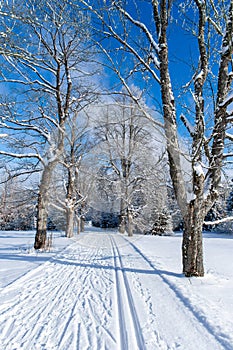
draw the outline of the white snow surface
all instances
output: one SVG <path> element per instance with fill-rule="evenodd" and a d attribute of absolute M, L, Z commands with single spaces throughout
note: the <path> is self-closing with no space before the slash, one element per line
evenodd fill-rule
<path fill-rule="evenodd" d="M 137 350 L 151 349 L 174 350 L 206 350 L 233 349 L 233 237 L 214 234 L 205 234 L 204 243 L 206 275 L 202 278 L 185 278 L 181 272 L 181 235 L 165 237 L 136 235 L 131 238 L 108 230 L 104 231 L 88 228 L 86 232 L 71 239 L 67 239 L 58 233 L 54 234 L 53 246 L 49 252 L 35 252 L 33 248 L 34 232 L 0 232 L 0 349 L 9 350 L 78 350 Z"/>

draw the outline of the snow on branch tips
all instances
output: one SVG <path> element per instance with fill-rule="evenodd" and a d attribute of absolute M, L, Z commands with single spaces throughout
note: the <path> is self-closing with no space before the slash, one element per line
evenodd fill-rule
<path fill-rule="evenodd" d="M 183 114 L 181 114 L 180 118 L 183 123 L 187 129 L 190 135 L 193 136 L 194 134 L 194 128 Z"/>
<path fill-rule="evenodd" d="M 226 138 L 231 141 L 233 141 L 233 134 L 227 133 L 226 134 Z"/>
<path fill-rule="evenodd" d="M 215 225 L 220 224 L 226 222 L 233 221 L 233 216 L 231 216 L 217 220 L 213 221 L 204 221 L 204 224 L 207 225 Z"/>

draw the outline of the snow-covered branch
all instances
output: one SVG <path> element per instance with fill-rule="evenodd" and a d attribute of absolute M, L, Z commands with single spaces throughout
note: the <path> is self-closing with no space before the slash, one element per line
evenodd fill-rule
<path fill-rule="evenodd" d="M 213 221 L 204 221 L 204 225 L 215 225 L 220 224 L 226 222 L 233 221 L 233 216 L 229 216 L 229 217 L 224 218 Z"/>
<path fill-rule="evenodd" d="M 145 24 L 139 21 L 134 19 L 126 10 L 121 7 L 115 2 L 114 1 L 114 5 L 132 24 L 138 27 L 144 32 L 148 39 L 151 45 L 151 46 L 155 51 L 157 54 L 159 51 L 159 47 L 157 43 L 155 41 L 151 33 Z M 158 65 L 157 68 L 159 68 Z"/>
<path fill-rule="evenodd" d="M 47 141 L 50 141 L 50 136 L 48 132 L 46 132 L 41 128 L 35 124 L 26 123 L 22 121 L 14 119 L 15 118 L 10 118 L 6 120 L 9 124 L 6 124 L 5 120 L 4 122 L 1 122 L 0 120 L 0 127 L 5 127 L 3 128 L 15 131 L 33 131 L 44 137 Z"/>
<path fill-rule="evenodd" d="M 231 141 L 233 142 L 233 134 L 227 133 L 226 134 L 226 138 Z"/>
<path fill-rule="evenodd" d="M 180 117 L 181 120 L 191 136 L 195 135 L 194 134 L 194 128 L 184 115 L 185 114 L 181 114 Z"/>
<path fill-rule="evenodd" d="M 9 157 L 14 158 L 22 159 L 31 158 L 35 158 L 41 161 L 42 165 L 44 163 L 43 158 L 38 154 L 29 154 L 31 153 L 25 154 L 15 153 L 4 151 L 0 151 L 0 155 Z"/>
<path fill-rule="evenodd" d="M 65 213 L 66 212 L 65 207 L 62 207 L 56 204 L 52 201 L 51 203 L 50 201 L 51 206 L 58 210 L 59 211 Z M 63 205 L 65 204 L 61 202 Z"/>
<path fill-rule="evenodd" d="M 221 28 L 216 21 L 214 21 L 209 15 L 207 18 L 208 21 L 213 27 L 220 36 L 223 36 L 223 33 Z"/>
<path fill-rule="evenodd" d="M 160 80 L 158 76 L 155 72 L 150 66 L 150 65 L 139 53 L 136 49 L 134 49 L 132 45 L 130 45 L 127 39 L 122 38 L 120 34 L 118 34 L 110 24 L 106 22 L 102 14 L 101 14 L 91 6 L 84 0 L 82 0 L 82 2 L 90 11 L 94 13 L 101 22 L 105 25 L 108 30 L 109 31 L 104 31 L 103 35 L 104 34 L 107 36 L 111 36 L 116 39 L 119 43 L 123 45 L 123 47 L 129 50 L 142 65 L 143 66 L 144 66 L 147 71 L 151 73 L 154 79 L 160 84 Z M 157 47 L 157 45 L 153 40 L 153 46 Z M 146 27 L 143 29 L 146 30 Z M 151 39 L 152 41 L 152 37 L 151 35 Z M 149 30 L 148 33 L 149 35 Z"/>

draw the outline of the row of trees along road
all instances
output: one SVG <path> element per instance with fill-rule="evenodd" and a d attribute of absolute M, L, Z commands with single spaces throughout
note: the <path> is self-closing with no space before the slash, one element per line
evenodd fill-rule
<path fill-rule="evenodd" d="M 12 150 L 0 151 L 3 156 L 28 159 L 26 173 L 30 169 L 42 171 L 38 200 L 37 230 L 35 242 L 36 250 L 45 244 L 48 207 L 52 175 L 59 163 L 64 165 L 71 181 L 75 171 L 71 145 L 69 156 L 64 158 L 67 118 L 75 118 L 101 93 L 105 92 L 101 79 L 97 80 L 94 76 L 98 61 L 108 78 L 108 86 L 120 81 L 121 87 L 113 91 L 128 96 L 132 101 L 132 108 L 127 108 L 127 125 L 123 116 L 112 129 L 108 121 L 97 130 L 100 139 L 108 146 L 105 152 L 103 169 L 115 184 L 119 192 L 120 209 L 120 229 L 127 224 L 130 233 L 133 205 L 131 189 L 140 180 L 135 175 L 143 164 L 135 162 L 134 178 L 130 174 L 133 167 L 131 150 L 135 150 L 138 135 L 131 121 L 132 111 L 137 105 L 137 114 L 140 119 L 145 118 L 156 128 L 163 128 L 166 142 L 166 151 L 172 184 L 184 225 L 182 250 L 183 262 L 183 271 L 186 276 L 204 276 L 202 237 L 202 229 L 205 217 L 218 197 L 223 165 L 229 155 L 225 151 L 233 137 L 228 131 L 232 118 L 231 108 L 232 98 L 231 92 L 233 75 L 232 63 L 233 1 L 201 0 L 176 2 L 169 0 L 147 0 L 138 2 L 94 0 L 66 1 L 32 1 L 1 2 L 1 77 L 6 93 L 2 94 L 2 116 L 1 127 L 9 132 L 7 141 Z M 68 180 L 66 198 L 67 208 L 71 208 L 70 200 L 79 205 L 85 198 L 85 193 L 73 196 L 75 185 Z M 184 46 L 174 43 L 173 30 L 191 41 L 191 58 L 183 55 Z M 146 94 L 147 101 L 158 112 L 153 114 L 135 91 L 134 85 L 138 85 L 142 94 Z M 121 147 L 116 135 L 127 135 L 128 151 L 123 155 Z M 189 151 L 185 154 L 179 138 L 182 132 L 189 141 Z M 120 154 L 117 163 L 109 142 L 118 144 Z M 176 68 L 180 66 L 177 79 L 173 61 L 177 55 Z M 111 171 L 106 170 L 106 153 Z M 188 166 L 185 172 L 183 166 L 185 157 Z M 159 114 L 161 110 L 162 119 L 151 117 Z M 77 157 L 74 163 L 80 164 L 81 157 Z M 183 121 L 183 127 L 179 129 L 179 121 Z"/>

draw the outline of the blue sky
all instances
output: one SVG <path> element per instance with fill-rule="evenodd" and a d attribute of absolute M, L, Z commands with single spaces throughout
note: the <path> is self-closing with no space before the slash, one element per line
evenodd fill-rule
<path fill-rule="evenodd" d="M 197 39 L 186 31 L 179 21 L 178 9 L 174 6 L 171 16 L 171 22 L 168 28 L 169 61 L 173 90 L 176 97 L 180 95 L 181 87 L 189 82 L 193 74 L 193 70 L 191 68 L 191 64 L 197 67 L 198 62 Z M 146 100 L 150 107 L 158 107 L 161 96 L 159 84 L 146 73 L 146 70 L 142 74 L 139 68 L 139 72 L 134 74 L 129 81 L 142 89 L 146 86 L 151 91 L 145 91 Z M 154 23 L 151 2 L 137 1 L 138 8 L 135 7 L 135 2 L 129 0 L 127 7 L 126 7 L 129 14 L 135 19 L 145 24 L 154 37 L 155 41 L 157 41 L 155 24 Z M 124 55 L 125 59 L 121 66 L 121 71 L 125 79 L 126 75 L 123 74 L 130 70 L 136 62 L 132 63 L 132 56 L 124 51 L 117 51 L 117 48 L 123 46 L 116 41 L 111 43 L 114 52 L 112 58 L 119 63 L 122 58 L 120 54 Z M 139 49 L 142 57 L 149 48 L 149 43 L 145 41 L 142 42 L 142 46 L 145 45 L 145 51 L 140 49 L 140 43 L 139 30 L 129 25 L 127 28 L 127 33 L 133 46 Z M 110 70 L 106 70 L 108 77 L 107 75 L 108 86 L 114 83 L 118 83 L 119 90 L 121 85 L 115 74 L 112 74 Z M 119 21 L 115 20 L 116 23 L 112 22 L 116 31 L 122 32 L 122 27 Z M 178 118 L 181 113 L 181 108 L 179 104 L 179 99 L 176 100 Z M 185 98 L 187 103 L 193 105 L 193 100 L 190 99 L 190 93 L 189 96 Z M 110 38 L 105 41 L 106 48 L 108 47 Z M 151 78 L 148 80 L 144 79 L 147 74 Z M 181 124 L 182 132 L 184 130 Z M 159 71 L 157 71 L 158 77 L 159 75 Z"/>
<path fill-rule="evenodd" d="M 171 22 L 168 29 L 169 48 L 170 70 L 173 88 L 176 98 L 180 93 L 180 87 L 188 82 L 191 78 L 193 73 L 190 66 L 192 62 L 196 67 L 198 60 L 197 43 L 197 39 L 192 35 L 185 31 L 181 25 L 175 0 L 171 16 Z M 140 20 L 145 23 L 151 32 L 155 34 L 155 27 L 153 22 L 152 9 L 150 2 L 140 1 L 128 1 L 127 9 L 132 16 L 137 19 L 141 18 Z M 143 80 L 143 75 L 140 73 L 136 73 L 130 81 L 142 89 L 144 85 L 152 85 L 150 92 L 154 98 L 160 99 L 160 85 L 151 79 L 149 81 Z M 121 86 L 119 81 L 114 74 L 111 74 L 110 70 L 105 70 L 106 74 L 104 77 L 100 76 L 100 83 L 104 82 L 107 87 L 114 83 L 119 82 L 117 87 L 119 90 Z M 122 61 L 122 70 L 124 71 L 130 64 L 127 53 L 125 56 L 125 61 Z M 193 105 L 190 93 L 183 100 L 188 104 Z M 133 35 L 136 45 L 137 39 L 138 31 L 134 29 L 129 34 Z M 181 108 L 179 104 L 179 99 L 177 99 L 177 111 L 178 117 L 181 112 Z M 148 93 L 147 98 L 148 103 L 153 106 L 154 102 Z M 115 41 L 112 48 L 116 48 L 120 45 Z M 115 60 L 117 56 L 120 59 L 121 51 L 118 56 L 115 52 Z M 135 2 L 139 7 L 137 10 L 135 6 Z"/>
<path fill-rule="evenodd" d="M 190 82 L 194 73 L 198 68 L 199 57 L 197 36 L 190 32 L 193 31 L 197 31 L 196 24 L 198 24 L 198 17 L 197 12 L 194 11 L 191 2 L 189 8 L 186 9 L 185 16 L 180 14 L 178 6 L 182 3 L 175 1 L 172 10 L 168 30 L 169 64 L 173 90 L 176 97 L 176 103 L 178 120 L 182 110 L 180 103 L 185 103 L 194 110 L 194 102 L 190 90 L 193 90 L 193 84 L 190 84 L 188 91 L 184 97 L 178 98 L 183 90 L 182 87 L 189 82 Z M 129 1 L 126 8 L 131 16 L 145 24 L 150 30 L 156 40 L 155 26 L 153 22 L 153 18 L 151 2 L 139 1 Z M 155 97 L 160 98 L 160 91 L 159 84 L 154 83 L 151 92 Z M 217 73 L 218 63 L 213 61 L 212 53 L 211 51 L 210 66 L 215 74 Z M 140 87 L 143 87 L 142 79 L 139 73 L 135 75 L 134 83 Z M 212 113 L 212 108 L 209 104 L 213 101 L 206 95 L 206 113 Z M 133 36 L 135 40 L 135 48 L 138 32 L 137 28 L 128 33 Z M 211 42 L 212 48 L 217 49 L 221 39 L 220 36 L 215 43 Z M 216 84 L 217 80 L 211 77 L 214 91 L 216 89 Z M 206 81 L 206 89 L 210 88 Z M 136 2 L 138 8 L 134 7 Z M 149 103 L 154 103 L 151 99 Z M 217 37 L 216 35 L 214 41 Z"/>

